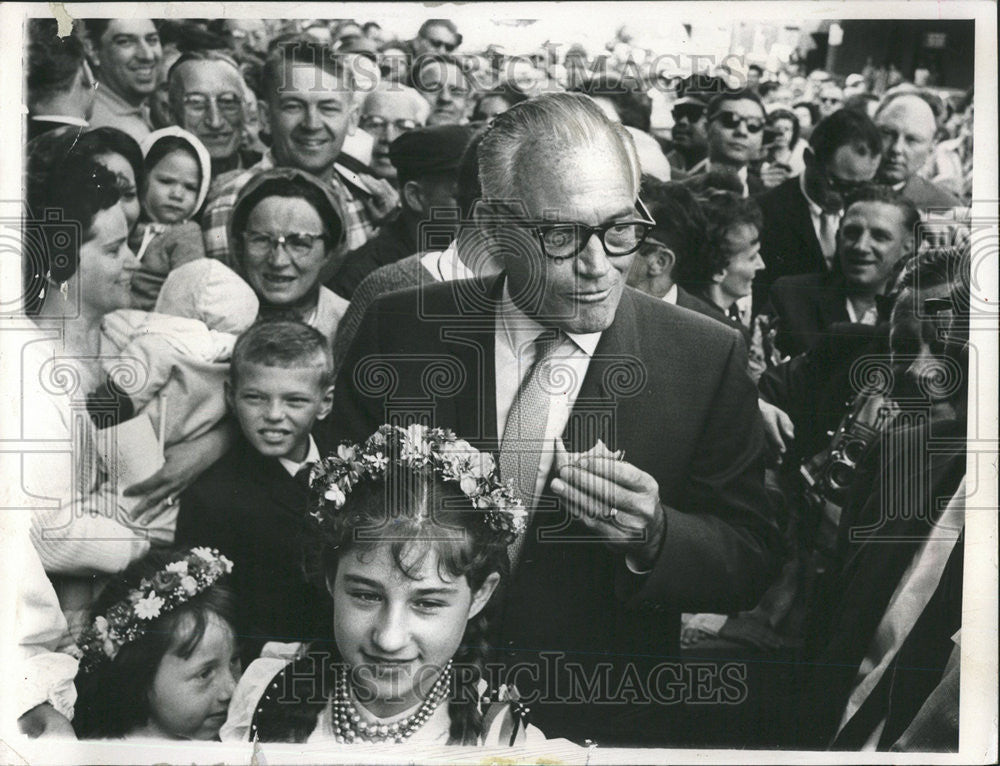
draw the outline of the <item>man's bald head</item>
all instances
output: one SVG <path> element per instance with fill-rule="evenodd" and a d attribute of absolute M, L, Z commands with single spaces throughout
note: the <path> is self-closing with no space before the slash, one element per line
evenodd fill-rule
<path fill-rule="evenodd" d="M 880 180 L 893 185 L 906 182 L 925 165 L 933 148 L 933 141 L 936 131 L 936 121 L 930 105 L 918 94 L 904 93 L 888 99 L 879 107 L 874 119 L 882 137 L 883 153 L 879 174 Z"/>

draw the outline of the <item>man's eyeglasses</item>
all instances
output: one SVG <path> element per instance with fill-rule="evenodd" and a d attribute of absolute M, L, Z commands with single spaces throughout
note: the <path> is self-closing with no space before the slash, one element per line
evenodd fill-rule
<path fill-rule="evenodd" d="M 709 119 L 720 122 L 723 127 L 731 130 L 737 128 L 740 124 L 744 124 L 748 133 L 753 134 L 761 132 L 765 126 L 765 119 L 754 117 L 745 117 L 729 111 L 720 111 Z"/>
<path fill-rule="evenodd" d="M 279 246 L 283 246 L 286 252 L 295 257 L 302 257 L 311 253 L 316 242 L 327 240 L 327 235 L 298 232 L 293 232 L 280 236 L 275 236 L 262 232 L 249 230 L 243 235 L 247 254 L 255 256 L 268 255 Z"/>
<path fill-rule="evenodd" d="M 705 111 L 704 107 L 694 104 L 685 104 L 673 107 L 671 114 L 675 122 L 679 122 L 684 119 L 691 123 L 699 121 L 702 117 Z"/>
<path fill-rule="evenodd" d="M 404 118 L 393 120 L 387 120 L 383 117 L 372 115 L 362 116 L 359 122 L 360 127 L 365 130 L 371 132 L 384 132 L 390 124 L 400 132 L 403 133 L 416 129 L 419 125 L 415 120 Z"/>
<path fill-rule="evenodd" d="M 535 231 L 543 251 L 547 257 L 560 260 L 575 257 L 584 250 L 593 235 L 597 234 L 607 255 L 611 257 L 625 256 L 637 251 L 656 224 L 641 201 L 637 199 L 636 208 L 645 218 L 611 222 L 600 226 L 593 227 L 580 223 L 553 223 L 527 222 Z"/>
<path fill-rule="evenodd" d="M 187 94 L 183 99 L 183 106 L 186 112 L 194 116 L 202 116 L 208 111 L 210 104 L 214 102 L 219 112 L 228 117 L 238 116 L 242 112 L 244 105 L 242 97 L 235 93 L 224 93 L 214 97 L 210 97 L 204 94 Z"/>

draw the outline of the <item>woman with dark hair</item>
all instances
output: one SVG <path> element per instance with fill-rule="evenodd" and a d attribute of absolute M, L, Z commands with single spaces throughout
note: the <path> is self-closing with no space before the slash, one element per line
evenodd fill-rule
<path fill-rule="evenodd" d="M 36 205 L 37 219 L 25 225 L 25 310 L 40 332 L 25 340 L 20 379 L 35 383 L 23 389 L 23 420 L 34 438 L 68 444 L 66 452 L 23 456 L 22 484 L 28 496 L 58 499 L 57 503 L 33 508 L 31 536 L 47 573 L 53 578 L 63 611 L 67 614 L 71 630 L 79 628 L 78 620 L 106 575 L 117 572 L 149 550 L 150 541 L 169 542 L 172 531 L 142 514 L 137 520 L 151 523 L 140 531 L 120 502 L 117 483 L 101 456 L 110 453 L 110 439 L 97 429 L 132 417 L 131 404 L 119 385 L 110 383 L 102 367 L 106 341 L 101 332 L 104 315 L 131 305 L 130 281 L 138 262 L 126 243 L 128 230 L 115 175 L 92 159 L 74 153 L 56 164 L 46 175 L 36 161 L 28 178 L 27 198 Z M 124 385 L 142 371 L 128 368 L 114 378 Z"/>
<path fill-rule="evenodd" d="M 315 531 L 306 566 L 334 600 L 333 646 L 312 646 L 295 661 L 261 658 L 249 666 L 234 695 L 221 739 L 300 742 L 453 744 L 507 746 L 542 739 L 539 732 L 526 724 L 514 690 L 498 689 L 487 695 L 484 608 L 509 567 L 507 547 L 522 531 L 527 514 L 509 487 L 499 483 L 491 455 L 479 452 L 447 431 L 415 425 L 406 429 L 384 425 L 362 445 L 344 446 L 326 460 L 310 484 Z"/>
<path fill-rule="evenodd" d="M 706 239 L 700 256 L 680 263 L 681 270 L 676 277 L 687 290 L 713 307 L 719 320 L 741 331 L 749 345 L 748 331 L 739 319 L 737 301 L 750 295 L 754 276 L 765 266 L 760 254 L 761 212 L 756 202 L 733 192 L 713 191 L 703 200 L 702 208 L 706 221 Z"/>
<path fill-rule="evenodd" d="M 93 607 L 90 624 L 80 642 L 83 655 L 76 681 L 78 695 L 73 723 L 79 738 L 152 738 L 216 740 L 241 670 L 234 632 L 235 599 L 223 582 L 233 565 L 216 551 L 203 547 L 181 552 L 156 551 L 135 562 L 109 583 Z"/>
<path fill-rule="evenodd" d="M 139 190 L 144 187 L 145 179 L 143 156 L 139 145 L 131 136 L 120 130 L 110 127 L 100 127 L 85 133 L 73 148 L 74 153 L 93 159 L 111 171 L 116 176 L 120 197 L 120 203 L 125 214 L 129 233 L 133 230 L 139 218 L 140 212 Z"/>

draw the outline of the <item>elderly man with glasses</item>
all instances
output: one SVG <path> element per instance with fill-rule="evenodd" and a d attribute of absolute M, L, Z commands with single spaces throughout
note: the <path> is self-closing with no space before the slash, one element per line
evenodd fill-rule
<path fill-rule="evenodd" d="M 678 654 L 681 609 L 737 610 L 754 603 L 772 576 L 777 530 L 763 487 L 764 433 L 740 335 L 718 323 L 625 287 L 625 274 L 655 224 L 639 197 L 639 163 L 630 135 L 583 94 L 542 94 L 497 116 L 478 148 L 483 198 L 474 208 L 486 245 L 504 269 L 497 277 L 443 282 L 386 294 L 370 306 L 341 366 L 330 424 L 335 438 L 363 439 L 388 420 L 428 422 L 452 429 L 480 449 L 495 452 L 502 477 L 517 489 L 529 512 L 529 526 L 508 548 L 513 572 L 492 604 L 489 643 L 499 651 L 497 660 L 531 705 L 533 721 L 549 736 L 622 744 L 666 744 L 683 736 L 668 719 L 685 694 L 672 687 L 685 670 L 662 659 Z"/>

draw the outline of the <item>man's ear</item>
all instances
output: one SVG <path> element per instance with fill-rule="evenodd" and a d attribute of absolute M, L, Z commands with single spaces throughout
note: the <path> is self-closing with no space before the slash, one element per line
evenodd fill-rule
<path fill-rule="evenodd" d="M 100 64 L 99 45 L 95 45 L 89 34 L 85 33 L 79 36 L 83 43 L 85 55 L 89 59 L 92 66 L 99 68 Z"/>
<path fill-rule="evenodd" d="M 321 406 L 317 412 L 317 420 L 324 420 L 329 414 L 332 409 L 334 393 L 334 386 L 331 384 L 324 389 Z"/>
<path fill-rule="evenodd" d="M 425 205 L 425 196 L 424 191 L 418 182 L 413 180 L 410 180 L 405 182 L 401 190 L 401 195 L 405 206 L 411 210 L 426 214 Z"/>
<path fill-rule="evenodd" d="M 473 597 L 468 616 L 470 620 L 479 614 L 489 601 L 500 582 L 500 574 L 497 572 L 492 572 L 486 579 L 483 584 L 476 592 Z"/>
<path fill-rule="evenodd" d="M 257 98 L 257 106 L 260 126 L 262 131 L 266 128 L 268 133 L 270 132 L 270 111 L 269 106 L 265 98 Z"/>

